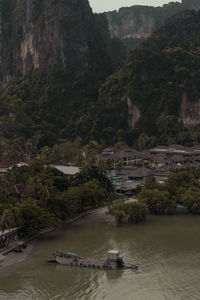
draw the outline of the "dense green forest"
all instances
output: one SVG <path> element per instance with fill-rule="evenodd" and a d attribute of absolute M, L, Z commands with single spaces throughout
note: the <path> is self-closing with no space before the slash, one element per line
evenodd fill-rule
<path fill-rule="evenodd" d="M 73 140 L 79 136 L 84 146 L 91 138 L 96 116 L 96 104 L 98 97 L 98 91 L 104 80 L 122 65 L 126 57 L 126 50 L 120 41 L 116 39 L 110 39 L 107 22 L 105 16 L 92 14 L 88 1 L 81 2 L 81 0 L 64 2 L 60 1 L 54 1 L 47 7 L 37 1 L 33 1 L 34 7 L 30 7 L 32 14 L 27 13 L 32 2 L 28 0 L 24 1 L 3 0 L 0 7 L 2 20 L 1 29 L 0 55 L 1 57 L 0 78 L 2 82 L 0 90 L 0 134 L 3 140 L 1 144 L 8 141 L 15 143 L 16 139 L 32 139 L 39 149 L 43 146 L 53 146 L 61 140 Z M 59 5 L 63 6 L 63 16 L 59 15 L 58 11 Z M 40 43 L 41 38 L 49 40 L 45 43 Z M 26 56 L 22 58 L 22 48 L 26 52 Z M 50 30 L 52 30 L 52 35 L 48 36 Z M 31 45 L 27 44 L 31 38 Z"/>
<path fill-rule="evenodd" d="M 96 124 L 96 139 L 101 139 L 103 133 L 106 140 L 124 140 L 130 145 L 137 145 L 143 148 L 157 144 L 157 143 L 168 144 L 178 143 L 188 145 L 192 145 L 200 142 L 199 119 L 196 113 L 195 105 L 198 106 L 198 101 L 200 94 L 199 85 L 200 77 L 199 73 L 200 63 L 199 41 L 200 35 L 200 12 L 190 11 L 184 11 L 169 19 L 163 27 L 155 33 L 137 49 L 133 50 L 129 56 L 128 61 L 118 72 L 108 78 L 101 88 L 98 106 L 98 116 Z M 191 125 L 187 123 L 187 118 L 191 119 Z M 136 108 L 139 113 L 135 112 Z"/>
<path fill-rule="evenodd" d="M 102 145 L 111 145 L 121 142 L 125 142 L 142 150 L 160 143 L 164 144 L 177 143 L 188 145 L 192 145 L 200 142 L 200 134 L 198 121 L 194 122 L 192 127 L 185 126 L 180 117 L 180 110 L 183 94 L 187 95 L 189 103 L 193 103 L 199 99 L 199 74 L 200 60 L 199 56 L 200 14 L 193 11 L 185 11 L 169 19 L 163 27 L 155 33 L 137 49 L 133 50 L 129 56 L 127 63 L 120 70 L 119 68 L 125 57 L 124 49 L 120 41 L 116 40 L 109 41 L 106 21 L 103 16 L 97 16 L 92 35 L 98 34 L 95 47 L 91 48 L 89 69 L 83 78 L 73 77 L 61 66 L 51 66 L 46 73 L 32 69 L 25 75 L 16 77 L 0 88 L 0 121 L 1 149 L 6 145 L 17 144 L 20 148 L 23 140 L 34 143 L 37 148 L 78 141 L 83 146 L 94 141 Z M 129 105 L 135 105 L 141 113 L 137 123 L 132 126 L 130 120 L 135 118 L 133 108 L 128 107 L 126 99 L 130 99 Z M 108 78 L 115 69 L 119 70 Z"/>
<path fill-rule="evenodd" d="M 3 230 L 14 228 L 19 226 L 25 235 L 31 235 L 44 228 L 48 228 L 60 226 L 64 222 L 74 217 L 81 212 L 104 205 L 108 201 L 113 190 L 112 185 L 105 175 L 105 171 L 92 165 L 88 165 L 83 168 L 79 174 L 70 180 L 61 172 L 50 166 L 45 166 L 41 160 L 30 161 L 29 166 L 19 167 L 15 167 L 3 176 L 0 177 L 0 228 Z"/>
<path fill-rule="evenodd" d="M 118 10 L 111 11 L 103 13 L 107 18 L 109 25 L 109 29 L 111 37 L 118 37 L 122 41 L 128 52 L 137 47 L 148 37 L 154 32 L 161 28 L 164 24 L 167 19 L 180 11 L 187 9 L 192 9 L 199 10 L 200 6 L 199 0 L 183 0 L 179 2 L 172 1 L 162 6 L 155 7 L 155 6 L 134 5 L 130 7 L 123 7 Z"/>

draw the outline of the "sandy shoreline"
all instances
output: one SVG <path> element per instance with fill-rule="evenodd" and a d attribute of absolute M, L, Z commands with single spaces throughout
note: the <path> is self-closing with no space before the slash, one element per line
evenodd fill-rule
<path fill-rule="evenodd" d="M 26 249 L 19 253 L 13 252 L 13 251 L 4 256 L 3 255 L 3 259 L 0 263 L 0 268 L 8 267 L 14 265 L 26 262 L 30 256 L 32 256 L 34 252 L 35 246 L 38 245 L 38 241 L 42 238 L 42 236 L 38 236 L 33 240 L 29 243 Z M 102 219 L 102 218 L 106 220 L 108 217 L 108 215 L 106 215 L 107 207 L 97 209 L 93 210 L 84 213 L 75 218 L 76 219 L 71 220 L 64 224 L 63 229 L 67 228 L 68 226 L 72 226 L 77 224 L 81 222 L 85 222 L 88 216 L 98 216 L 98 218 Z M 50 235 L 52 231 L 50 232 L 45 234 L 45 236 L 46 236 Z M 56 231 L 57 230 L 53 231 L 56 232 Z"/>
<path fill-rule="evenodd" d="M 9 267 L 9 266 L 24 262 L 32 255 L 34 247 L 34 242 L 31 242 L 28 246 L 24 251 L 19 253 L 13 252 L 11 252 L 5 256 L 4 260 L 0 263 L 0 268 L 3 267 Z"/>

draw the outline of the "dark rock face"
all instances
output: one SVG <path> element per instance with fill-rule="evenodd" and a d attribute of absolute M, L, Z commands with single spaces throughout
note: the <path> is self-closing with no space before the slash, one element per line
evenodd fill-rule
<path fill-rule="evenodd" d="M 64 67 L 72 76 L 76 75 L 81 76 L 87 71 L 88 65 L 88 60 L 91 35 L 91 31 L 94 26 L 94 16 L 87 0 L 22 0 L 1 0 L 1 14 L 0 57 L 1 62 L 0 71 L 1 81 L 7 81 L 17 74 L 26 74 L 31 67 L 45 72 L 54 65 L 58 65 Z"/>

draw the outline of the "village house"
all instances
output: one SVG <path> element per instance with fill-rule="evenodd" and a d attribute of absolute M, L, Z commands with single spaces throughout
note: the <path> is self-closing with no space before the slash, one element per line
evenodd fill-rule
<path fill-rule="evenodd" d="M 111 149 L 105 149 L 102 153 L 97 155 L 97 159 L 109 160 L 112 162 L 113 168 L 112 172 L 109 173 L 109 177 L 113 183 L 117 190 L 121 190 L 127 191 L 131 190 L 138 184 L 143 184 L 147 178 L 151 176 L 155 177 L 156 181 L 163 182 L 168 178 L 172 171 L 172 169 L 180 168 L 184 166 L 191 167 L 198 167 L 200 164 L 200 146 L 189 147 L 185 147 L 180 145 L 173 145 L 169 146 L 158 146 L 148 151 L 140 152 L 130 148 L 124 149 L 118 151 Z M 141 166 L 138 165 L 141 163 Z"/>
<path fill-rule="evenodd" d="M 149 174 L 150 177 L 154 177 L 157 182 L 160 183 L 164 183 L 171 174 L 173 172 L 167 167 L 161 167 L 159 168 L 158 168 L 154 170 L 152 170 Z"/>
<path fill-rule="evenodd" d="M 165 154 L 161 153 L 159 154 L 149 154 L 146 158 L 145 162 L 148 162 L 148 165 L 152 168 L 157 168 L 165 166 L 167 166 L 169 162 L 168 163 L 167 156 Z"/>
<path fill-rule="evenodd" d="M 144 167 L 138 167 L 126 166 L 122 168 L 117 172 L 119 174 L 117 175 L 124 176 L 126 178 L 128 179 L 126 180 L 140 181 L 140 182 L 145 180 L 149 175 L 151 171 L 151 170 Z"/>
<path fill-rule="evenodd" d="M 153 154 L 164 154 L 168 155 L 172 154 L 174 155 L 191 156 L 196 156 L 200 155 L 200 146 L 186 147 L 185 147 L 181 145 L 171 145 L 169 146 L 158 146 L 152 149 L 150 149 L 150 153 Z"/>
<path fill-rule="evenodd" d="M 4 175 L 8 170 L 12 169 L 13 166 L 17 165 L 17 162 L 15 161 L 9 161 L 8 159 L 4 158 L 3 157 L 0 161 L 0 175 Z"/>
<path fill-rule="evenodd" d="M 140 152 L 130 148 L 128 148 L 126 149 L 114 152 L 112 149 L 106 149 L 100 154 L 96 156 L 97 159 L 101 160 L 108 160 L 112 161 L 114 167 L 120 162 L 124 165 L 130 165 L 133 163 L 138 162 L 143 160 L 143 154 Z"/>

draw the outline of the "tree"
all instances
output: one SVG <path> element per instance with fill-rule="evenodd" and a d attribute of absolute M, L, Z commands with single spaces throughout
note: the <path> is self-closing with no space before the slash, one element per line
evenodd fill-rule
<path fill-rule="evenodd" d="M 175 196 L 177 197 L 179 193 L 180 189 L 186 189 L 195 184 L 195 179 L 193 174 L 189 171 L 180 171 L 182 172 L 175 173 L 169 176 L 166 182 L 166 186 L 167 190 L 170 194 L 170 195 Z"/>
<path fill-rule="evenodd" d="M 189 212 L 195 212 L 199 210 L 200 208 L 200 189 L 195 187 L 192 187 L 183 194 L 182 193 L 181 199 L 181 203 L 187 208 Z"/>
<path fill-rule="evenodd" d="M 139 150 L 140 150 L 144 151 L 148 146 L 148 145 L 150 142 L 150 138 L 147 134 L 143 132 L 139 137 L 137 143 Z"/>
<path fill-rule="evenodd" d="M 29 178 L 27 182 L 25 191 L 22 196 L 24 200 L 28 199 L 33 202 L 37 202 L 37 204 L 45 209 L 47 208 L 48 210 L 48 200 L 50 199 L 51 195 L 56 193 L 56 190 L 51 179 L 41 176 L 41 174 L 38 174 L 38 176 L 34 176 Z"/>
<path fill-rule="evenodd" d="M 168 214 L 174 212 L 177 206 L 177 204 L 173 197 L 172 199 L 167 191 L 161 191 L 157 189 L 149 190 L 144 187 L 141 191 L 139 195 L 139 199 L 146 204 L 151 214 Z"/>
<path fill-rule="evenodd" d="M 121 224 L 124 220 L 126 220 L 131 223 L 136 224 L 140 223 L 145 221 L 147 217 L 148 211 L 146 204 L 137 201 L 133 202 L 124 202 L 120 200 L 116 201 L 109 207 L 109 213 L 114 216 L 115 216 L 117 224 L 117 225 Z"/>
<path fill-rule="evenodd" d="M 167 140 L 168 142 L 169 137 L 172 137 L 177 136 L 180 129 L 179 126 L 178 119 L 176 116 L 172 115 L 161 115 L 157 120 L 156 124 L 160 137 L 161 141 L 165 143 Z"/>
<path fill-rule="evenodd" d="M 142 202 L 134 201 L 136 202 L 127 203 L 126 208 L 126 212 L 128 215 L 128 221 L 131 223 L 135 224 L 143 222 L 145 222 L 147 217 L 148 211 L 148 209 L 145 203 L 140 203 Z"/>
<path fill-rule="evenodd" d="M 82 211 L 89 209 L 98 207 L 104 204 L 108 196 L 108 194 L 106 190 L 102 188 L 97 184 L 93 182 L 89 182 L 73 187 L 70 187 L 67 191 L 63 193 L 62 198 L 65 204 L 66 210 L 66 216 L 71 217 Z"/>
<path fill-rule="evenodd" d="M 1 215 L 0 220 L 0 227 L 2 232 L 6 231 L 4 230 L 9 230 L 17 226 L 16 225 L 16 224 L 14 215 L 11 209 L 5 209 Z"/>
<path fill-rule="evenodd" d="M 120 209 L 116 209 L 115 211 L 114 209 L 112 215 L 114 215 L 116 219 L 116 222 L 118 226 L 124 221 L 122 220 L 126 218 L 126 214 L 124 210 L 121 209 L 120 211 Z"/>
<path fill-rule="evenodd" d="M 145 186 L 146 188 L 151 190 L 154 189 L 160 189 L 158 190 L 162 189 L 162 185 L 157 182 L 155 178 L 156 177 L 149 177 L 146 179 Z"/>
<path fill-rule="evenodd" d="M 51 179 L 53 185 L 59 192 L 63 192 L 68 189 L 69 185 L 69 181 L 67 176 L 66 176 L 60 171 L 53 167 L 49 166 L 47 166 L 44 171 L 44 175 L 46 179 L 47 178 Z"/>
<path fill-rule="evenodd" d="M 23 203 L 19 204 L 14 208 L 15 214 L 17 214 L 20 216 L 20 220 L 19 225 L 24 232 L 24 233 L 28 235 L 32 235 L 36 233 L 38 230 L 46 228 L 57 227 L 59 226 L 59 221 L 54 214 L 49 213 L 44 209 L 33 203 L 25 202 L 27 203 Z"/>
<path fill-rule="evenodd" d="M 122 223 L 123 219 L 127 217 L 125 210 L 125 206 L 123 201 L 119 200 L 116 201 L 110 205 L 108 210 L 111 215 L 115 216 L 117 225 L 120 225 Z"/>
<path fill-rule="evenodd" d="M 0 217 L 0 227 L 1 231 L 0 244 L 1 247 L 7 247 L 9 243 L 9 236 L 5 239 L 2 238 L 5 231 L 6 230 L 10 230 L 16 227 L 16 224 L 14 215 L 12 210 L 8 208 L 4 210 Z"/>
<path fill-rule="evenodd" d="M 63 193 L 61 197 L 64 204 L 64 209 L 66 216 L 66 217 L 70 218 L 75 216 L 77 213 L 81 212 L 81 198 L 80 191 L 79 187 L 69 187 L 69 189 Z"/>
<path fill-rule="evenodd" d="M 104 204 L 108 196 L 106 189 L 100 187 L 97 183 L 93 182 L 88 182 L 79 186 L 80 190 L 81 200 L 81 205 L 83 210 L 98 207 Z"/>
<path fill-rule="evenodd" d="M 95 161 L 90 160 L 87 164 L 85 164 L 81 170 L 81 172 L 75 176 L 75 177 L 72 184 L 76 186 L 77 185 L 83 183 L 85 183 L 91 181 L 96 180 L 99 185 L 103 188 L 104 188 L 110 193 L 114 192 L 113 191 L 113 186 L 111 182 L 107 176 L 106 171 L 108 167 L 106 163 L 105 162 L 105 166 L 103 162 L 99 167 L 97 166 Z"/>

